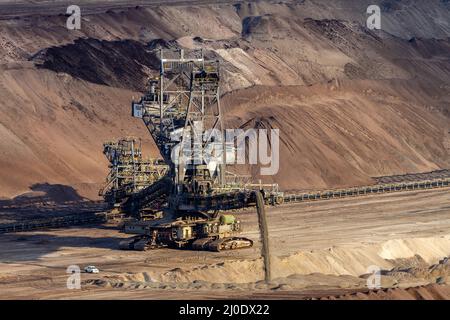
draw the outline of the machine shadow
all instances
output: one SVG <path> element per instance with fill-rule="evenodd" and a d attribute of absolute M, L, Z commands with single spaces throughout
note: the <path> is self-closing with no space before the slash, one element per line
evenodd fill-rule
<path fill-rule="evenodd" d="M 118 250 L 121 237 L 108 236 L 104 237 L 61 235 L 57 235 L 58 228 L 46 231 L 40 231 L 38 234 L 34 233 L 16 233 L 0 234 L 0 247 L 5 249 L 0 251 L 0 263 L 12 263 L 26 261 L 38 261 L 43 256 L 57 252 L 63 247 L 76 248 L 92 248 Z M 83 227 L 88 234 L 93 229 L 99 229 L 98 226 L 91 226 L 87 227 Z"/>
<path fill-rule="evenodd" d="M 105 206 L 104 202 L 90 200 L 79 195 L 73 187 L 60 184 L 38 183 L 29 187 L 31 191 L 11 199 L 4 200 L 0 200 L 0 220 L 6 220 L 10 222 L 15 221 L 23 221 L 29 219 L 42 219 L 71 214 L 81 214 L 87 212 L 104 210 Z"/>

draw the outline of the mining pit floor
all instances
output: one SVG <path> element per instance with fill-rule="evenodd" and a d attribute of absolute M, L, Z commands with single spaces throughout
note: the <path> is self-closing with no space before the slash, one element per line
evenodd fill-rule
<path fill-rule="evenodd" d="M 414 192 L 407 192 L 284 205 L 267 209 L 272 265 L 273 281 L 265 284 L 258 240 L 257 217 L 254 209 L 236 213 L 244 227 L 243 235 L 255 240 L 254 248 L 233 251 L 211 252 L 165 249 L 142 252 L 118 250 L 118 242 L 127 235 L 120 233 L 114 224 L 6 234 L 0 235 L 0 299 L 163 299 L 266 298 L 293 299 L 316 298 L 358 298 L 450 299 L 450 262 L 445 258 L 450 256 L 450 189 L 440 189 Z M 67 267 L 76 264 L 82 269 L 88 265 L 95 265 L 101 270 L 99 274 L 81 273 L 81 289 L 67 289 Z M 369 291 L 366 284 L 370 266 L 377 266 L 382 270 L 381 285 L 384 289 Z"/>

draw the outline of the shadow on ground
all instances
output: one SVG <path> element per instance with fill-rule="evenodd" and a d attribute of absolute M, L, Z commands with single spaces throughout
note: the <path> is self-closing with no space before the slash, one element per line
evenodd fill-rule
<path fill-rule="evenodd" d="M 80 196 L 76 190 L 70 186 L 60 184 L 38 183 L 30 186 L 30 192 L 25 193 L 12 199 L 4 200 L 0 200 L 0 223 L 5 223 L 22 222 L 31 219 L 41 219 L 72 214 L 81 214 L 96 211 L 100 211 L 105 209 L 105 204 L 101 201 L 93 201 Z"/>
<path fill-rule="evenodd" d="M 117 237 L 105 237 L 60 235 L 55 234 L 50 231 L 14 234 L 0 234 L 0 246 L 3 248 L 0 252 L 0 263 L 13 263 L 23 261 L 35 261 L 45 255 L 57 252 L 61 247 L 82 248 L 94 248 L 118 250 L 119 246 L 119 241 L 123 238 Z M 98 226 L 83 227 L 87 234 L 95 232 L 93 229 L 102 229 Z M 78 232 L 81 229 L 77 227 Z"/>

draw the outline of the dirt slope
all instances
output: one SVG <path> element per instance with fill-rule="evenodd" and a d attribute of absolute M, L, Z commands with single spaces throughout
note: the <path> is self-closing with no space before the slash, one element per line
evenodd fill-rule
<path fill-rule="evenodd" d="M 22 67 L 18 69 L 2 69 L 1 80 L 8 85 L 8 89 L 0 90 L 3 98 L 0 114 L 1 121 L 0 128 L 0 136 L 1 196 L 7 196 L 25 192 L 33 182 L 61 183 L 65 185 L 96 184 L 102 182 L 107 172 L 107 162 L 102 155 L 102 143 L 107 140 L 125 135 L 138 135 L 146 138 L 144 126 L 130 117 L 128 106 L 133 95 L 130 91 L 85 83 L 66 75 Z M 98 188 L 90 190 L 85 196 L 95 196 Z"/>
<path fill-rule="evenodd" d="M 447 121 L 439 113 L 428 110 L 420 88 L 401 81 L 380 83 L 372 81 L 341 81 L 337 87 L 333 84 L 304 87 L 293 86 L 274 89 L 270 87 L 256 87 L 232 93 L 225 97 L 224 102 L 228 112 L 233 115 L 227 123 L 230 128 L 244 123 L 261 128 L 280 128 L 280 172 L 272 177 L 258 176 L 259 172 L 258 168 L 252 168 L 251 172 L 259 178 L 280 183 L 284 189 L 295 189 L 322 188 L 372 183 L 372 177 L 399 172 L 420 172 L 448 166 L 449 157 L 445 145 Z"/>
<path fill-rule="evenodd" d="M 387 289 L 364 292 L 341 295 L 342 296 L 333 296 L 321 299 L 326 300 L 330 299 L 335 300 L 405 300 L 446 300 L 450 299 L 450 286 L 446 286 L 434 284 L 432 285 L 422 286 L 403 289 L 398 288 L 392 289 Z"/>
<path fill-rule="evenodd" d="M 147 75 L 155 73 L 155 57 L 151 50 L 160 45 L 173 48 L 204 48 L 207 55 L 222 61 L 224 102 L 229 126 L 235 127 L 247 123 L 281 129 L 281 171 L 267 181 L 277 181 L 284 189 L 306 189 L 371 183 L 373 176 L 433 170 L 449 166 L 450 57 L 450 29 L 448 24 L 449 4 L 441 1 L 400 3 L 396 1 L 383 1 L 383 30 L 374 32 L 364 28 L 366 1 L 341 0 L 329 5 L 316 1 L 259 2 L 188 6 L 133 7 L 83 15 L 81 31 L 67 31 L 63 15 L 34 16 L 0 20 L 0 167 L 0 197 L 13 197 L 28 191 L 31 184 L 48 182 L 73 186 L 84 196 L 93 198 L 108 169 L 101 151 L 102 141 L 124 135 L 136 135 L 146 139 L 147 152 L 155 154 L 155 149 L 149 143 L 149 136 L 141 122 L 130 117 L 129 106 L 131 98 L 138 96 Z"/>

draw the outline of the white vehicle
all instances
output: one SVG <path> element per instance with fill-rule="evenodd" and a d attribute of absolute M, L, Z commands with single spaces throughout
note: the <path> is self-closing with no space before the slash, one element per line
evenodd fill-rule
<path fill-rule="evenodd" d="M 93 266 L 86 266 L 84 269 L 85 272 L 88 273 L 99 273 L 99 269 L 97 267 Z"/>

